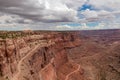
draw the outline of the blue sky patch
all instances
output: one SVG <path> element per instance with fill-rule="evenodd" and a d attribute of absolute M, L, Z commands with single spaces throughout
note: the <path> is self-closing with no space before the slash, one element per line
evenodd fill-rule
<path fill-rule="evenodd" d="M 79 23 L 71 23 L 67 24 L 61 24 L 64 25 L 73 26 L 74 27 L 81 26 L 81 24 Z"/>
<path fill-rule="evenodd" d="M 80 24 L 82 23 L 70 23 L 66 24 L 61 24 L 63 25 L 67 25 L 73 27 L 83 26 Z M 96 22 L 90 22 L 85 24 L 90 27 L 94 27 L 98 25 L 100 23 Z"/>
<path fill-rule="evenodd" d="M 95 10 L 94 6 L 93 6 L 89 4 L 86 3 L 82 5 L 83 6 L 79 8 L 78 11 L 83 11 L 88 9 L 91 10 Z"/>
<path fill-rule="evenodd" d="M 86 24 L 88 25 L 86 26 L 92 27 L 96 26 L 100 23 L 96 22 L 90 22 Z"/>

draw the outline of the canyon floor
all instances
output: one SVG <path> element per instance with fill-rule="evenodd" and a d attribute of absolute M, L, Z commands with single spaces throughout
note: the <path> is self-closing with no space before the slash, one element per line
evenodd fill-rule
<path fill-rule="evenodd" d="M 87 30 L 89 31 L 26 31 L 8 32 L 2 31 L 4 32 L 0 32 L 0 80 L 120 80 L 120 30 L 95 30 L 91 31 Z"/>

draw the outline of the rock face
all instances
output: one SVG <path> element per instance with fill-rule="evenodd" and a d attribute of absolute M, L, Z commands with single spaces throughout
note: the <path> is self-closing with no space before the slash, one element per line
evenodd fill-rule
<path fill-rule="evenodd" d="M 89 31 L 84 31 L 80 32 L 80 36 L 83 36 L 79 39 L 81 39 L 81 45 L 79 47 L 73 48 L 69 50 L 69 54 L 68 56 L 77 63 L 81 65 L 80 66 L 84 69 L 84 73 L 86 74 L 85 76 L 91 80 L 120 80 L 120 30 L 101 30 L 91 31 L 87 30 Z M 77 74 L 75 75 L 74 73 L 74 76 L 77 76 Z"/>
<path fill-rule="evenodd" d="M 70 78 L 71 75 L 75 76 L 75 74 L 76 74 L 82 77 L 81 79 L 83 80 L 87 80 L 84 78 L 83 71 L 80 67 L 80 65 L 74 63 L 68 59 L 67 53 L 67 49 L 73 48 L 79 46 L 81 43 L 80 38 L 79 40 L 78 33 L 76 32 L 49 32 L 49 34 L 39 34 L 35 33 L 34 35 L 28 35 L 25 37 L 20 37 L 13 39 L 8 39 L 0 40 L 0 75 L 5 77 L 5 79 L 14 80 L 79 80 L 79 78 L 74 79 Z"/>
<path fill-rule="evenodd" d="M 88 31 L 72 32 L 46 32 L 34 31 L 36 32 L 31 31 L 17 32 L 13 32 L 7 33 L 8 35 L 4 34 L 7 32 L 0 32 L 0 80 L 119 80 L 120 78 L 120 34 L 119 36 L 120 30 L 103 30 L 101 31 L 97 30 L 95 31 Z"/>
<path fill-rule="evenodd" d="M 1 44 L 0 51 L 1 52 L 0 55 L 0 59 L 1 59 L 0 63 L 1 75 L 5 75 L 7 79 L 9 75 L 9 77 L 10 77 L 14 76 L 13 75 L 17 70 L 17 65 L 22 57 L 25 56 L 30 49 L 30 48 L 25 42 L 23 39 L 15 39 L 17 40 L 13 39 L 7 39 L 5 40 L 1 40 Z"/>

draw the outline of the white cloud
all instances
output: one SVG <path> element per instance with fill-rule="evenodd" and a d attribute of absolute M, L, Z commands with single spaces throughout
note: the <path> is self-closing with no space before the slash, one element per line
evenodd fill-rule
<path fill-rule="evenodd" d="M 88 9 L 84 11 L 80 14 L 82 14 L 87 18 L 94 18 L 98 17 L 98 15 L 96 11 L 93 11 Z"/>
<path fill-rule="evenodd" d="M 83 23 L 79 26 L 73 26 L 75 27 L 68 25 L 60 25 L 54 26 L 54 30 L 93 30 L 106 29 L 119 29 L 120 27 L 120 23 L 114 23 L 116 22 L 108 23 L 103 22 L 99 23 L 99 24 L 95 26 L 91 26 L 91 27 L 85 23 Z"/>
<path fill-rule="evenodd" d="M 71 26 L 67 25 L 59 25 L 54 27 L 58 30 L 70 30 L 75 29 Z"/>
<path fill-rule="evenodd" d="M 18 0 L 0 0 L 0 27 L 12 27 L 16 29 L 18 29 L 14 27 L 23 28 L 30 27 L 30 29 L 51 29 L 57 29 L 64 30 L 71 29 L 69 30 L 78 29 L 92 29 L 111 28 L 119 28 L 120 18 L 117 17 L 120 17 L 120 1 L 118 0 L 79 0 Z M 73 23 L 77 22 L 82 24 L 82 26 L 78 26 L 74 27 L 67 25 L 60 25 L 63 23 L 68 23 L 66 22 Z M 78 11 L 82 6 L 84 4 L 88 4 L 92 6 L 93 8 L 92 10 L 88 8 L 88 9 L 82 11 Z M 98 22 L 101 23 L 97 26 L 93 27 L 86 26 L 88 25 L 85 24 L 89 22 Z M 83 16 L 79 18 L 79 14 Z M 103 25 L 104 22 L 104 27 Z M 1 13 L 2 11 L 2 15 Z M 20 27 L 21 26 L 23 27 Z M 106 26 L 108 27 L 105 27 Z"/>
<path fill-rule="evenodd" d="M 96 11 L 94 10 L 86 9 L 86 10 L 81 12 L 81 14 L 85 15 L 84 16 L 84 19 L 88 22 L 101 21 L 108 20 L 109 21 L 117 19 L 116 18 L 116 14 L 119 14 L 120 12 L 118 10 L 117 12 L 115 11 L 112 12 L 103 10 Z"/>
<path fill-rule="evenodd" d="M 87 30 L 92 29 L 90 27 L 85 24 L 87 23 L 82 23 L 81 26 L 73 26 L 75 27 L 68 25 L 60 25 L 54 26 L 54 30 Z"/>
<path fill-rule="evenodd" d="M 120 10 L 120 0 L 89 0 L 89 4 L 91 4 L 95 6 L 96 8 L 106 10 Z"/>

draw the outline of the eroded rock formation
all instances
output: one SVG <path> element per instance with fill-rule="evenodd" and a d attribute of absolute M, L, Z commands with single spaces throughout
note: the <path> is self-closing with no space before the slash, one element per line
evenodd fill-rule
<path fill-rule="evenodd" d="M 67 49 L 73 48 L 79 46 L 81 43 L 77 32 L 51 32 L 48 34 L 40 34 L 28 35 L 24 37 L 20 37 L 13 39 L 6 39 L 2 40 L 1 38 L 0 42 L 1 46 L 0 47 L 0 75 L 5 77 L 6 79 L 13 80 L 79 80 L 79 77 L 78 79 L 76 78 L 72 79 L 71 76 L 75 77 L 75 74 L 79 75 L 80 78 L 81 76 L 81 80 L 87 80 L 84 78 L 83 71 L 79 65 L 69 60 L 67 54 Z"/>

